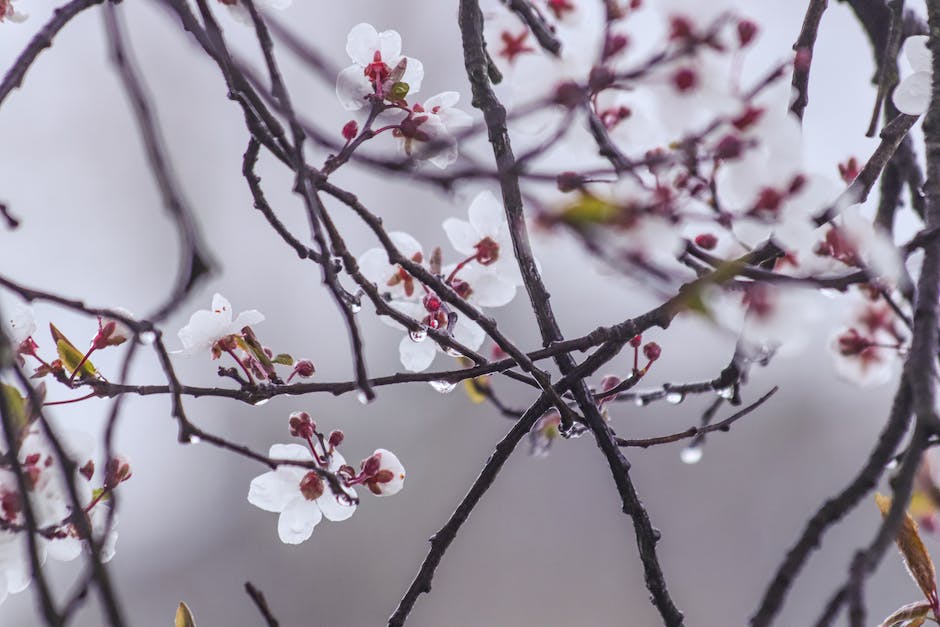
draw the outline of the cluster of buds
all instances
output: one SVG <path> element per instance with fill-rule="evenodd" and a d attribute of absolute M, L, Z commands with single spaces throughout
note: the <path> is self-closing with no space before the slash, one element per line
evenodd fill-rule
<path fill-rule="evenodd" d="M 37 327 L 30 309 L 23 307 L 16 310 L 9 321 L 18 361 L 21 366 L 25 365 L 27 356 L 39 363 L 30 377 L 41 378 L 51 374 L 61 381 L 71 384 L 76 378 L 91 379 L 101 376 L 89 360 L 90 356 L 96 351 L 120 345 L 127 341 L 133 334 L 129 327 L 120 320 L 98 316 L 98 330 L 91 340 L 89 348 L 84 352 L 78 349 L 55 325 L 50 323 L 50 332 L 58 357 L 48 361 L 41 356 L 39 351 L 40 347 L 35 338 Z M 129 312 L 118 309 L 121 315 L 132 318 Z"/>
<path fill-rule="evenodd" d="M 634 355 L 633 376 L 643 376 L 655 361 L 661 356 L 662 350 L 660 346 L 655 342 L 649 342 L 643 344 L 642 335 L 635 335 L 629 342 L 630 346 L 634 348 Z M 641 369 L 639 367 L 639 357 L 641 344 L 642 346 L 642 352 L 648 363 Z"/>

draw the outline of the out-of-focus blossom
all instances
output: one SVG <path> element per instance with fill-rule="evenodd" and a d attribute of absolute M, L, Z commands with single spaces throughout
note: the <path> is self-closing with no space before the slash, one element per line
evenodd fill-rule
<path fill-rule="evenodd" d="M 919 35 L 906 38 L 903 47 L 903 52 L 914 72 L 902 80 L 895 89 L 893 95 L 893 101 L 898 110 L 909 115 L 920 115 L 926 112 L 930 102 L 932 85 L 932 55 L 928 47 L 928 36 Z"/>
<path fill-rule="evenodd" d="M 428 99 L 422 104 L 414 104 L 405 119 L 401 121 L 393 131 L 393 135 L 401 140 L 399 145 L 405 154 L 424 159 L 442 169 L 456 161 L 458 154 L 458 143 L 455 135 L 472 124 L 472 116 L 454 106 L 459 102 L 459 93 L 450 91 L 438 94 Z"/>

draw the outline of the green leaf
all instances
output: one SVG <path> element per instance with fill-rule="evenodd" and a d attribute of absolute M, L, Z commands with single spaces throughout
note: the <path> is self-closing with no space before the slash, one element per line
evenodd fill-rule
<path fill-rule="evenodd" d="M 276 364 L 287 366 L 294 366 L 294 360 L 291 355 L 285 353 L 281 353 L 276 355 L 271 361 Z"/>
<path fill-rule="evenodd" d="M 246 326 L 241 331 L 241 337 L 237 337 L 237 341 L 240 347 L 249 352 L 254 356 L 261 365 L 268 378 L 276 377 L 276 373 L 272 361 L 268 356 L 263 347 L 250 327 Z"/>
<path fill-rule="evenodd" d="M 29 413 L 27 410 L 27 401 L 14 386 L 6 384 L 0 384 L 0 393 L 2 393 L 6 409 L 12 416 L 13 422 L 18 432 L 23 430 L 30 424 Z"/>
<path fill-rule="evenodd" d="M 184 602 L 180 602 L 175 617 L 175 627 L 196 627 L 196 623 L 192 612 Z"/>
<path fill-rule="evenodd" d="M 404 100 L 408 94 L 410 87 L 407 83 L 401 82 L 396 82 L 390 87 L 388 98 L 392 102 Z"/>
<path fill-rule="evenodd" d="M 50 322 L 50 328 L 53 339 L 56 343 L 57 350 L 60 360 L 70 375 L 75 372 L 84 357 L 84 353 L 79 350 Z M 85 377 L 93 377 L 97 372 L 94 365 L 88 360 L 81 364 L 80 376 Z"/>
<path fill-rule="evenodd" d="M 903 625 L 910 627 L 921 626 L 928 616 L 931 609 L 930 605 L 928 601 L 919 601 L 901 607 L 885 619 L 879 627 L 900 627 Z"/>
<path fill-rule="evenodd" d="M 565 222 L 574 226 L 580 226 L 592 224 L 603 224 L 611 222 L 620 214 L 620 209 L 612 203 L 594 196 L 585 194 L 564 209 L 561 214 L 561 219 Z"/>

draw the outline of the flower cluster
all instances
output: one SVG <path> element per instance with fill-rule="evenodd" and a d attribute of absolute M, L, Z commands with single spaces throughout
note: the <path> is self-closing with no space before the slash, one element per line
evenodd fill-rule
<path fill-rule="evenodd" d="M 189 323 L 180 330 L 178 335 L 184 349 L 178 353 L 189 355 L 207 351 L 213 359 L 219 359 L 223 353 L 230 355 L 245 375 L 247 384 L 254 385 L 256 380 L 278 384 L 282 383 L 275 366 L 280 365 L 294 367 L 288 377 L 288 383 L 296 376 L 307 378 L 313 376 L 315 369 L 313 362 L 306 359 L 296 360 L 287 353 L 276 354 L 259 342 L 251 326 L 264 321 L 264 316 L 256 310 L 241 312 L 234 319 L 231 304 L 223 295 L 217 293 L 213 296 L 211 309 L 197 311 L 191 317 Z"/>
<path fill-rule="evenodd" d="M 428 256 L 416 239 L 404 232 L 391 232 L 389 236 L 396 249 L 405 257 L 437 277 L 462 299 L 477 308 L 504 306 L 512 300 L 522 280 L 512 252 L 512 241 L 501 203 L 487 190 L 475 196 L 469 207 L 469 221 L 449 217 L 442 225 L 453 247 L 464 257 L 456 263 L 444 265 L 439 247 Z M 417 279 L 405 267 L 390 264 L 388 251 L 383 248 L 374 248 L 365 252 L 358 260 L 362 273 L 385 294 L 391 306 L 422 325 L 422 330 L 408 332 L 399 345 L 401 363 L 410 371 L 423 371 L 430 365 L 438 349 L 438 344 L 425 341 L 428 328 L 441 332 L 469 349 L 475 350 L 484 342 L 485 334 L 481 327 L 466 316 L 457 312 L 441 295 Z M 398 323 L 384 316 L 383 320 L 398 328 Z"/>
<path fill-rule="evenodd" d="M 402 152 L 417 159 L 426 160 L 443 169 L 455 161 L 458 154 L 456 133 L 470 126 L 472 121 L 469 115 L 455 107 L 459 100 L 459 93 L 452 91 L 442 92 L 422 102 L 409 101 L 410 97 L 419 92 L 424 75 L 423 64 L 416 59 L 401 55 L 401 36 L 394 30 L 379 32 L 370 24 L 362 23 L 353 27 L 348 35 L 346 49 L 352 64 L 339 73 L 336 83 L 336 94 L 342 106 L 352 112 L 371 105 L 375 118 L 385 124 L 379 129 L 363 129 L 363 139 L 388 131 L 395 137 Z M 357 123 L 353 120 L 342 129 L 347 143 L 354 141 L 359 132 Z"/>
<path fill-rule="evenodd" d="M 289 418 L 290 435 L 302 440 L 304 444 L 273 444 L 268 455 L 277 468 L 251 480 L 247 499 L 250 503 L 266 511 L 278 513 L 278 535 L 283 543 L 298 544 L 308 539 L 316 526 L 324 517 L 334 522 L 348 519 L 355 512 L 358 502 L 355 486 L 362 485 L 377 496 L 394 495 L 402 489 L 406 472 L 395 454 L 380 448 L 361 462 L 359 471 L 348 465 L 338 450 L 344 439 L 342 431 L 332 431 L 328 436 L 320 432 L 316 424 L 306 412 L 294 412 Z"/>
<path fill-rule="evenodd" d="M 73 511 L 59 463 L 47 441 L 34 429 L 27 429 L 21 438 L 18 459 L 26 480 L 27 494 L 20 493 L 15 473 L 6 465 L 0 466 L 0 603 L 8 594 L 20 592 L 29 585 L 31 569 L 22 536 L 28 529 L 23 509 L 28 504 L 32 510 L 39 536 L 39 557 L 42 563 L 48 558 L 58 561 L 72 561 L 88 548 L 87 538 L 82 536 L 76 517 L 84 517 L 100 547 L 101 560 L 108 561 L 113 556 L 117 535 L 114 521 L 108 530 L 109 509 L 107 503 L 115 489 L 131 476 L 131 467 L 124 458 L 111 459 L 103 472 L 96 473 L 95 465 L 90 456 L 91 442 L 86 435 L 73 432 L 65 433 L 70 455 L 79 467 L 74 478 L 82 506 L 81 511 Z M 97 475 L 100 482 L 99 487 L 91 488 Z"/>

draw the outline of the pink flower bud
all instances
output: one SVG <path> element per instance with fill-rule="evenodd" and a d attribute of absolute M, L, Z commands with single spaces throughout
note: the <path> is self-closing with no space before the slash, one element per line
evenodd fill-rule
<path fill-rule="evenodd" d="M 106 468 L 104 482 L 105 489 L 112 490 L 131 477 L 131 468 L 127 459 L 122 456 L 118 456 L 108 461 Z"/>
<path fill-rule="evenodd" d="M 752 21 L 744 19 L 738 22 L 737 27 L 737 31 L 739 43 L 742 48 L 745 47 L 753 41 L 758 31 L 758 26 Z"/>
<path fill-rule="evenodd" d="M 641 345 L 642 341 L 642 336 L 640 335 L 635 335 L 629 342 L 630 346 L 634 348 L 638 348 Z"/>
<path fill-rule="evenodd" d="M 715 149 L 715 157 L 719 159 L 734 159 L 740 156 L 743 150 L 743 144 L 737 136 L 730 134 L 721 139 Z"/>
<path fill-rule="evenodd" d="M 708 233 L 704 233 L 696 236 L 694 239 L 696 245 L 705 250 L 710 250 L 714 249 L 718 241 L 715 235 Z"/>
<path fill-rule="evenodd" d="M 677 70 L 673 76 L 673 84 L 679 93 L 684 93 L 694 88 L 698 84 L 698 79 L 695 71 L 689 68 L 682 68 Z"/>
<path fill-rule="evenodd" d="M 651 362 L 656 360 L 660 357 L 661 353 L 661 348 L 656 342 L 650 342 L 643 346 L 643 352 L 645 357 Z"/>
<path fill-rule="evenodd" d="M 375 475 L 380 468 L 381 463 L 380 460 L 380 456 L 374 454 L 361 462 L 361 466 L 362 474 L 367 477 L 371 477 Z"/>
<path fill-rule="evenodd" d="M 556 185 L 561 192 L 570 192 L 579 189 L 583 184 L 583 178 L 578 174 L 571 171 L 567 171 L 559 174 L 556 178 Z"/>
<path fill-rule="evenodd" d="M 293 412 L 289 418 L 290 434 L 295 437 L 306 439 L 312 438 L 316 431 L 316 425 L 312 420 L 310 416 L 307 412 Z"/>
<path fill-rule="evenodd" d="M 330 433 L 328 440 L 330 447 L 333 448 L 338 447 L 344 440 L 344 433 L 339 430 L 335 430 Z"/>
<path fill-rule="evenodd" d="M 349 141 L 353 140 L 358 134 L 358 124 L 355 120 L 351 120 L 345 124 L 342 129 L 342 134 L 343 138 Z"/>

